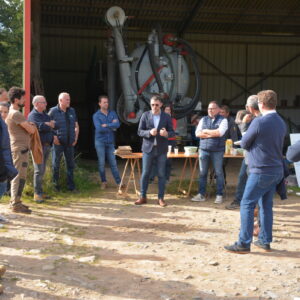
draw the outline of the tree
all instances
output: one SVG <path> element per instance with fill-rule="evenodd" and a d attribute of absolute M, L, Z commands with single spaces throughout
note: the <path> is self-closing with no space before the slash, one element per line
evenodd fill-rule
<path fill-rule="evenodd" d="M 22 86 L 22 63 L 23 41 L 23 0 L 0 0 L 0 87 L 10 88 L 12 86 Z"/>

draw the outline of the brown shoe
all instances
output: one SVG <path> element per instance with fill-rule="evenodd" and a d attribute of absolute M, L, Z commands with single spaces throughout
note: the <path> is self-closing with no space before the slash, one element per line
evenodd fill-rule
<path fill-rule="evenodd" d="M 143 197 L 141 197 L 137 200 L 136 200 L 134 204 L 136 205 L 140 205 L 148 203 L 147 202 L 147 198 Z"/>
<path fill-rule="evenodd" d="M 34 201 L 37 203 L 43 203 L 44 201 L 44 199 L 42 195 L 34 194 Z"/>
<path fill-rule="evenodd" d="M 4 265 L 0 265 L 0 277 L 2 277 L 6 271 L 6 267 Z"/>
<path fill-rule="evenodd" d="M 2 284 L 0 284 L 0 294 L 3 294 L 4 290 L 4 288 Z"/>
<path fill-rule="evenodd" d="M 253 232 L 253 236 L 258 236 L 260 231 L 260 228 L 258 223 L 257 220 L 254 224 Z"/>
<path fill-rule="evenodd" d="M 162 207 L 166 207 L 167 205 L 167 203 L 162 199 L 158 199 L 158 203 L 157 201 L 158 205 L 160 205 Z"/>
<path fill-rule="evenodd" d="M 31 214 L 32 211 L 27 207 L 21 204 L 17 206 L 15 206 L 12 208 L 12 212 L 17 213 Z"/>

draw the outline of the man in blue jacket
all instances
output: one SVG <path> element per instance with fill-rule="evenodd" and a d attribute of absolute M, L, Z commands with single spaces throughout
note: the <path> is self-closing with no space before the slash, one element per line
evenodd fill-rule
<path fill-rule="evenodd" d="M 3 103 L 2 101 L 0 104 L 0 200 L 7 189 L 7 180 L 12 180 L 18 173 L 17 169 L 14 167 L 12 157 L 10 143 L 9 135 L 6 123 L 4 122 L 8 112 L 7 102 Z M 4 217 L 0 215 L 0 222 L 5 222 L 7 221 Z"/>
<path fill-rule="evenodd" d="M 34 107 L 28 116 L 28 120 L 36 125 L 38 129 L 43 151 L 43 160 L 42 164 L 33 163 L 34 167 L 34 200 L 38 203 L 43 203 L 44 199 L 48 198 L 43 192 L 42 183 L 46 168 L 47 161 L 48 159 L 53 141 L 53 130 L 55 126 L 55 121 L 51 120 L 50 116 L 46 112 L 47 102 L 44 96 L 37 95 L 33 98 L 32 103 Z"/>
<path fill-rule="evenodd" d="M 60 191 L 59 180 L 59 175 L 60 163 L 63 153 L 65 158 L 67 171 L 67 186 L 69 191 L 76 191 L 75 187 L 74 178 L 73 174 L 75 165 L 74 160 L 74 146 L 77 144 L 79 132 L 79 125 L 77 119 L 76 113 L 74 108 L 70 107 L 70 95 L 65 92 L 61 92 L 58 97 L 58 105 L 51 108 L 49 112 L 49 116 L 55 121 L 55 125 L 52 155 L 52 159 L 53 181 L 55 185 L 56 190 Z"/>
<path fill-rule="evenodd" d="M 168 144 L 168 138 L 175 136 L 170 115 L 167 114 L 161 110 L 162 105 L 162 101 L 159 96 L 153 96 L 150 101 L 151 106 L 151 110 L 143 113 L 140 120 L 138 130 L 138 135 L 143 138 L 142 150 L 143 154 L 142 163 L 142 173 L 140 187 L 141 185 L 141 197 L 134 203 L 137 205 L 141 205 L 147 203 L 147 198 L 146 198 L 149 181 L 149 177 L 154 159 L 157 163 L 158 171 L 158 204 L 163 207 L 167 205 L 164 200 L 165 182 L 165 167 L 167 158 Z"/>
<path fill-rule="evenodd" d="M 98 99 L 98 104 L 100 109 L 93 115 L 93 121 L 95 128 L 95 146 L 98 158 L 98 167 L 101 180 L 101 189 L 105 189 L 107 186 L 107 181 L 105 173 L 105 158 L 107 158 L 111 169 L 112 174 L 117 185 L 119 185 L 121 181 L 114 152 L 115 150 L 114 146 L 115 140 L 115 131 L 120 127 L 120 123 L 117 116 L 116 112 L 109 110 L 109 101 L 107 96 L 101 95 Z"/>
<path fill-rule="evenodd" d="M 259 212 L 261 228 L 258 236 L 258 240 L 254 242 L 254 245 L 266 251 L 271 251 L 273 216 L 273 198 L 277 184 L 283 179 L 283 157 L 282 152 L 284 139 L 286 134 L 286 126 L 284 122 L 276 112 L 277 96 L 275 92 L 271 90 L 258 92 L 258 98 L 259 108 L 262 116 L 253 120 L 247 131 L 242 138 L 241 147 L 248 151 L 248 162 L 249 174 L 242 200 L 240 208 L 240 214 L 241 222 L 239 238 L 237 242 L 232 245 L 225 246 L 226 250 L 231 252 L 244 254 L 249 253 L 253 235 L 254 209 L 258 202 L 260 208 Z"/>

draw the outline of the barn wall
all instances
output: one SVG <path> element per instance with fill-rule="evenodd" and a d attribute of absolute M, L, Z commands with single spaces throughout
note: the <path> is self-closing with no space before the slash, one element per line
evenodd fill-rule
<path fill-rule="evenodd" d="M 202 78 L 201 102 L 207 104 L 209 100 L 232 100 L 231 105 L 244 105 L 247 94 L 243 92 L 241 87 L 246 87 L 252 95 L 263 89 L 274 89 L 278 94 L 280 100 L 287 100 L 288 106 L 294 106 L 295 102 L 300 96 L 300 87 L 299 83 L 300 71 L 300 39 L 293 37 L 264 37 L 212 35 L 186 34 L 184 37 L 200 55 L 198 59 Z M 95 108 L 88 96 L 86 82 L 94 51 L 95 51 L 97 60 L 106 61 L 106 52 L 105 45 L 107 32 L 96 30 L 64 28 L 42 28 L 41 44 L 42 60 L 42 74 L 47 98 L 51 106 L 57 102 L 57 94 L 62 91 L 69 91 L 74 105 L 78 112 L 83 131 L 91 132 L 92 126 L 90 122 L 92 112 Z M 137 42 L 145 42 L 148 34 L 147 32 L 127 32 L 129 49 L 133 49 Z M 106 89 L 106 81 L 96 81 L 104 93 Z M 299 125 L 297 118 L 291 113 L 291 119 Z M 283 113 L 289 117 L 289 109 L 285 109 Z M 86 136 L 85 145 L 92 137 Z M 260 81 L 264 76 L 268 76 L 264 81 Z M 274 72 L 271 77 L 267 75 Z"/>

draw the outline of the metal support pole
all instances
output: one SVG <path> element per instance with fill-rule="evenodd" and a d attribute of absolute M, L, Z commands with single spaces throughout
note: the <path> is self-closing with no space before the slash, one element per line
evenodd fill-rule
<path fill-rule="evenodd" d="M 108 83 L 107 81 L 108 87 L 108 94 L 110 106 L 110 109 L 115 110 L 116 110 L 116 101 L 117 103 L 116 94 L 116 58 L 114 54 L 113 38 L 112 40 L 111 36 L 108 40 L 108 45 L 107 49 L 108 53 L 107 58 L 107 71 Z"/>

